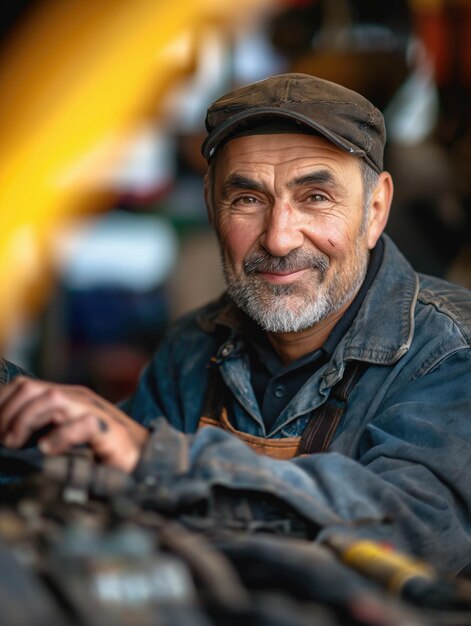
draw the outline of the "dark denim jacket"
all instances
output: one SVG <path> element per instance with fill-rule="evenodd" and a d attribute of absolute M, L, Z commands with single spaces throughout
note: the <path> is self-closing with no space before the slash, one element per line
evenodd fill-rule
<path fill-rule="evenodd" d="M 290 437 L 301 435 L 314 409 L 326 400 L 333 385 L 342 377 L 347 360 L 360 360 L 369 365 L 351 394 L 347 408 L 327 453 L 302 456 L 289 461 L 279 461 L 257 455 L 235 437 L 210 426 L 189 439 L 190 450 L 187 477 L 204 476 L 206 481 L 238 489 L 273 492 L 322 526 L 319 540 L 340 529 L 356 535 L 388 541 L 436 564 L 442 571 L 458 572 L 471 563 L 471 292 L 432 277 L 416 274 L 394 245 L 385 235 L 385 258 L 352 326 L 340 342 L 330 361 L 315 373 L 288 404 L 267 436 L 252 387 L 244 341 L 233 322 L 227 299 L 213 303 L 176 323 L 142 377 L 136 393 L 122 405 L 134 418 L 147 425 L 161 415 L 180 431 L 194 434 L 201 414 L 210 358 L 217 353 L 224 382 L 230 391 L 229 414 L 236 429 L 259 436 Z"/>
<path fill-rule="evenodd" d="M 16 376 L 21 375 L 32 376 L 27 371 L 7 360 L 0 358 L 0 385 L 6 384 L 12 381 Z"/>

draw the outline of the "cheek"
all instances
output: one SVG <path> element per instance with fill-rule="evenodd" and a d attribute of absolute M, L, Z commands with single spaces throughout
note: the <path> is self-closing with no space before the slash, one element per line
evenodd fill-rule
<path fill-rule="evenodd" d="M 234 266 L 240 266 L 249 251 L 255 248 L 257 244 L 258 236 L 256 227 L 247 220 L 228 219 L 221 221 L 218 232 L 221 242 L 226 254 Z"/>
<path fill-rule="evenodd" d="M 355 247 L 360 236 L 360 226 L 355 220 L 354 224 L 350 223 L 344 219 L 338 219 L 336 220 L 325 220 L 321 225 L 317 224 L 317 227 L 311 231 L 310 239 L 318 249 L 332 259 L 343 258 Z"/>
<path fill-rule="evenodd" d="M 343 229 L 336 228 L 335 226 L 327 225 L 311 233 L 309 237 L 316 248 L 321 252 L 331 258 L 341 257 L 351 244 L 351 242 L 347 232 Z"/>

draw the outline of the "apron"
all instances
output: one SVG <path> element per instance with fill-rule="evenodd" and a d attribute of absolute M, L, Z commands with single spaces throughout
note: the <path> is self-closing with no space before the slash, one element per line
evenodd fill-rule
<path fill-rule="evenodd" d="M 211 361 L 208 385 L 202 414 L 197 427 L 215 426 L 227 431 L 239 438 L 256 452 L 276 459 L 285 460 L 304 454 L 321 453 L 327 449 L 330 443 L 347 405 L 349 395 L 365 370 L 366 364 L 354 361 L 347 362 L 343 377 L 337 384 L 332 387 L 329 397 L 325 403 L 315 409 L 302 435 L 298 437 L 294 437 L 273 439 L 251 435 L 238 430 L 230 423 L 224 401 L 224 383 L 220 375 L 216 359 L 214 357 Z"/>

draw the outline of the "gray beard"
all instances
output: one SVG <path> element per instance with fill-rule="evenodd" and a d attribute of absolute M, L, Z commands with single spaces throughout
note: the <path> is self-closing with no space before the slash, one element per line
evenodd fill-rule
<path fill-rule="evenodd" d="M 367 255 L 362 259 L 358 256 L 354 273 L 354 280 L 347 285 L 344 276 L 335 275 L 329 284 L 325 285 L 325 278 L 329 265 L 328 259 L 325 255 L 294 251 L 283 257 L 273 257 L 264 251 L 253 253 L 244 261 L 243 268 L 244 274 L 242 278 L 235 276 L 222 250 L 223 269 L 229 294 L 238 306 L 267 332 L 280 333 L 299 332 L 312 326 L 341 309 L 348 301 L 352 299 L 360 287 L 365 277 L 367 265 Z M 312 280 L 317 282 L 317 289 L 310 291 L 305 280 L 288 285 L 273 285 L 260 278 L 257 273 L 263 271 L 295 271 L 300 269 L 310 269 L 314 274 Z"/>

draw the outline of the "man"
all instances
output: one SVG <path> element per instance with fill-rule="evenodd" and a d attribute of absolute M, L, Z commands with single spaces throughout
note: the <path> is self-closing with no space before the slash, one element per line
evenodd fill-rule
<path fill-rule="evenodd" d="M 242 489 L 277 497 L 317 524 L 321 542 L 340 528 L 354 536 L 388 540 L 452 573 L 462 572 L 471 562 L 470 292 L 432 278 L 416 274 L 384 232 L 394 188 L 389 174 L 383 170 L 384 127 L 382 115 L 363 97 L 338 85 L 297 73 L 268 78 L 222 97 L 209 108 L 203 153 L 210 163 L 204 191 L 210 220 L 218 237 L 228 290 L 220 300 L 184 318 L 174 326 L 144 373 L 134 396 L 117 409 L 87 390 L 20 378 L 0 391 L 0 438 L 7 447 L 21 447 L 34 431 L 50 423 L 54 426 L 40 441 L 40 448 L 47 454 L 60 454 L 75 444 L 88 443 L 101 461 L 135 473 L 150 483 L 163 462 L 178 464 L 160 440 L 163 415 L 177 430 L 197 435 L 178 438 L 189 454 L 175 476 L 199 477 L 227 488 L 236 495 Z M 146 427 L 155 424 L 151 437 Z"/>

